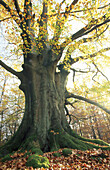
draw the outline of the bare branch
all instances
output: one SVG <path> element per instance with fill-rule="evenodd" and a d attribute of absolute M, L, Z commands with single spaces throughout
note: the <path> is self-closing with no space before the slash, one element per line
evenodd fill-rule
<path fill-rule="evenodd" d="M 71 68 L 69 69 L 73 71 L 73 83 L 75 80 L 75 76 L 76 72 L 84 73 L 95 72 L 94 70 L 90 70 L 90 68 L 86 71 L 81 70 L 77 70 L 73 68 Z"/>
<path fill-rule="evenodd" d="M 99 84 L 101 84 L 93 78 L 95 78 L 96 75 L 97 77 L 98 72 L 98 71 L 93 75 L 92 80 Z"/>
<path fill-rule="evenodd" d="M 96 115 L 95 116 L 85 117 L 79 117 L 72 114 L 70 110 L 70 113 L 68 109 L 66 106 L 66 104 L 64 107 L 66 112 L 66 116 L 69 116 L 69 125 L 71 123 L 72 119 L 72 117 L 74 117 L 79 120 L 87 120 L 91 117 L 95 117 Z"/>
<path fill-rule="evenodd" d="M 75 109 L 76 108 L 72 105 L 74 104 L 72 103 L 67 100 L 65 100 L 65 105 L 69 105 Z"/>
<path fill-rule="evenodd" d="M 4 68 L 9 72 L 16 76 L 20 79 L 21 77 L 21 73 L 16 71 L 10 67 L 5 64 L 5 63 L 0 60 L 0 65 Z"/>
<path fill-rule="evenodd" d="M 98 103 L 94 101 L 81 96 L 73 94 L 73 93 L 66 92 L 66 98 L 75 98 L 86 102 L 94 105 L 100 108 L 106 112 L 106 113 L 110 114 L 110 110 L 109 110 L 103 106 Z"/>
<path fill-rule="evenodd" d="M 77 70 L 73 68 L 70 68 L 70 70 L 72 70 L 74 72 L 87 73 L 91 72 L 95 72 L 95 71 L 88 69 L 90 70 L 85 71 L 81 70 Z"/>
<path fill-rule="evenodd" d="M 0 20 L 0 22 L 4 21 L 8 19 L 11 19 L 13 17 L 8 17 L 6 18 L 2 18 L 4 19 Z"/>
<path fill-rule="evenodd" d="M 101 71 L 95 63 L 94 61 L 92 62 L 93 64 L 97 70 L 97 72 L 99 72 L 105 77 L 107 81 L 109 81 L 108 77 Z"/>

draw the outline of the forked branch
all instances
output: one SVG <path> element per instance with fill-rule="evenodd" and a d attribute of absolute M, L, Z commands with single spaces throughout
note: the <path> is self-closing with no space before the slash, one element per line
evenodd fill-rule
<path fill-rule="evenodd" d="M 108 77 L 101 71 L 95 63 L 94 61 L 92 62 L 95 67 L 95 68 L 98 70 L 96 71 L 101 73 L 103 77 L 105 77 L 107 81 L 109 81 Z"/>

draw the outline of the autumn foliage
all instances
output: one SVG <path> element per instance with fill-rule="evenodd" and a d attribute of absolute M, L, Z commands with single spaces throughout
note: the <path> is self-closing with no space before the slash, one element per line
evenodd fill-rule
<path fill-rule="evenodd" d="M 49 168 L 37 168 L 35 169 L 44 170 L 57 170 L 59 169 L 64 170 L 68 170 L 85 169 L 91 170 L 94 169 L 105 169 L 109 170 L 110 152 L 110 151 L 102 151 L 101 149 L 97 150 L 96 149 L 84 151 L 76 150 L 71 149 L 71 152 L 73 152 L 66 157 L 63 154 L 63 149 L 60 149 L 60 150 L 52 152 L 46 153 L 45 152 L 43 156 L 44 156 L 48 158 L 50 163 Z M 16 152 L 11 156 L 9 161 L 1 162 L 0 163 L 0 170 L 14 170 L 18 169 L 27 170 L 34 170 L 34 168 L 32 167 L 28 167 L 27 168 L 26 163 L 29 156 L 28 154 L 25 158 L 27 151 L 26 151 L 22 153 Z M 59 157 L 53 155 L 57 154 L 56 153 L 60 155 Z"/>

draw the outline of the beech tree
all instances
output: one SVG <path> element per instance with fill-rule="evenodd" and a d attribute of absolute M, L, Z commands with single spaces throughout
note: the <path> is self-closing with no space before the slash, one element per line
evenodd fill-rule
<path fill-rule="evenodd" d="M 84 0 L 83 2 L 79 0 L 68 1 L 64 0 L 60 2 L 52 0 L 51 1 L 45 0 L 40 1 L 24 0 L 25 1 L 17 0 L 0 0 L 1 13 L 2 13 L 0 22 L 8 22 L 10 28 L 10 23 L 14 25 L 13 32 L 19 31 L 21 39 L 19 37 L 19 47 L 22 51 L 23 57 L 22 71 L 16 71 L 13 67 L 9 66 L 2 60 L 0 60 L 0 65 L 5 69 L 17 77 L 21 82 L 19 88 L 23 91 L 25 98 L 25 111 L 23 119 L 19 128 L 12 138 L 1 149 L 1 153 L 4 154 L 17 150 L 21 147 L 29 148 L 36 147 L 40 149 L 44 152 L 66 147 L 80 149 L 87 149 L 95 147 L 99 147 L 85 142 L 87 141 L 91 143 L 91 139 L 86 139 L 76 134 L 71 128 L 66 118 L 65 109 L 69 98 L 76 98 L 90 103 L 96 105 L 110 114 L 110 111 L 94 101 L 90 100 L 67 91 L 66 86 L 67 78 L 73 64 L 82 60 L 89 60 L 93 63 L 94 58 L 104 55 L 106 51 L 110 50 L 110 47 L 107 46 L 103 48 L 103 46 L 97 50 L 95 47 L 94 43 L 104 40 L 104 34 L 108 29 L 108 23 L 110 22 L 109 7 L 110 4 L 104 1 L 98 1 L 92 0 L 88 1 Z M 77 21 L 78 20 L 84 24 L 79 29 L 75 28 Z M 104 141 L 100 141 L 100 145 L 105 145 Z M 98 140 L 92 140 L 93 143 L 98 143 Z M 10 34 L 11 30 L 8 33 Z"/>

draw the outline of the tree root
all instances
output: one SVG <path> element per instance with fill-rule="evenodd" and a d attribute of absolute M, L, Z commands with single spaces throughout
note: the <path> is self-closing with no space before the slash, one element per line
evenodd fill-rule
<path fill-rule="evenodd" d="M 69 148 L 81 150 L 86 150 L 95 148 L 98 149 L 100 148 L 104 150 L 104 149 L 107 150 L 107 149 L 110 150 L 110 145 L 105 142 L 101 140 L 97 139 L 89 139 L 82 137 L 78 135 L 74 132 L 72 131 L 68 133 L 64 131 L 60 132 L 55 132 L 51 130 L 49 133 L 48 144 L 48 148 L 47 152 L 49 151 L 53 151 L 57 150 L 61 148 Z M 26 139 L 22 142 L 20 143 L 16 143 L 16 145 L 15 146 L 15 141 L 12 141 L 13 138 L 8 142 L 0 148 L 0 157 L 2 157 L 14 151 L 16 151 L 22 148 L 22 150 L 31 150 L 36 152 L 38 151 L 41 156 L 43 152 L 45 152 L 41 147 L 38 140 L 37 141 L 37 136 L 33 135 L 32 135 Z"/>
<path fill-rule="evenodd" d="M 75 133 L 73 133 L 73 135 L 68 134 L 67 132 L 62 132 L 64 133 L 59 133 L 59 134 L 57 133 L 53 135 L 53 140 L 51 136 L 51 141 L 50 145 L 51 147 L 51 151 L 60 149 L 61 148 L 69 148 L 81 150 L 86 150 L 95 148 L 97 149 L 101 148 L 103 151 L 104 149 L 107 150 L 107 149 L 110 150 L 110 148 L 109 144 L 108 144 L 105 142 L 101 140 L 95 139 L 97 140 L 93 139 L 90 139 L 84 138 L 80 136 Z"/>
<path fill-rule="evenodd" d="M 60 149 L 61 148 L 67 148 L 81 150 L 86 150 L 95 148 L 96 149 L 103 149 L 110 150 L 110 146 L 108 144 L 101 140 L 88 139 L 81 137 L 75 133 L 73 131 L 71 135 L 68 133 L 64 131 L 60 132 L 55 132 L 51 130 L 49 134 L 49 141 L 48 146 L 49 144 L 49 150 L 47 151 L 56 151 Z M 17 154 L 18 152 L 25 153 L 26 151 L 26 155 L 23 156 L 27 157 L 28 155 L 29 160 L 27 160 L 27 165 L 25 166 L 31 166 L 35 168 L 42 166 L 45 167 L 49 167 L 49 162 L 47 158 L 44 158 L 40 155 L 43 155 L 43 151 L 42 151 L 39 143 L 36 136 L 34 135 L 32 135 L 25 140 L 24 141 L 17 150 Z M 6 160 L 10 159 L 10 154 L 13 155 L 14 153 L 15 152 L 11 153 L 15 148 L 13 145 L 13 141 L 10 145 L 10 141 L 0 148 L 2 158 L 5 154 L 6 156 L 2 159 L 6 161 Z M 43 159 L 43 164 L 42 162 Z M 9 155 L 7 155 L 8 153 Z M 11 156 L 12 157 L 14 156 Z"/>

